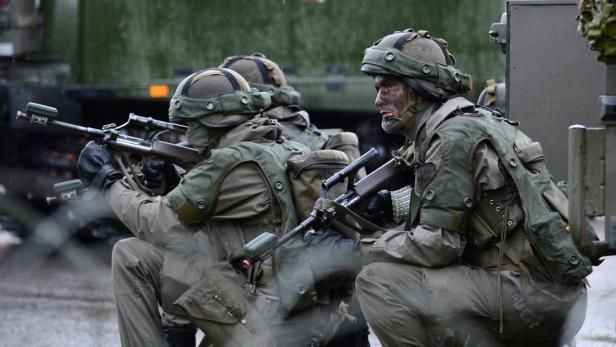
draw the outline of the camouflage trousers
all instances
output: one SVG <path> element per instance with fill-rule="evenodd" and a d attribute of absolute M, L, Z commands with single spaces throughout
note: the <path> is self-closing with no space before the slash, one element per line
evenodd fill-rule
<path fill-rule="evenodd" d="M 458 265 L 435 269 L 396 263 L 379 262 L 366 265 L 356 280 L 356 290 L 360 304 L 368 323 L 385 347 L 398 346 L 431 346 L 434 340 L 430 333 L 436 329 L 445 328 L 465 333 L 458 336 L 467 339 L 471 336 L 483 346 L 561 346 L 563 341 L 569 341 L 581 327 L 585 316 L 586 302 L 585 287 L 581 285 L 570 289 L 561 298 L 549 293 L 539 294 L 530 298 L 523 294 L 519 278 L 520 274 L 513 271 L 502 271 L 500 283 L 497 279 L 497 273 L 470 266 Z"/>
<path fill-rule="evenodd" d="M 129 238 L 118 242 L 114 247 L 112 257 L 112 272 L 120 335 L 122 346 L 165 346 L 160 311 L 171 313 L 179 322 L 183 319 L 191 320 L 216 347 L 277 346 L 323 346 L 343 320 L 332 308 L 322 306 L 285 317 L 280 311 L 278 298 L 260 294 L 258 289 L 256 295 L 246 296 L 242 288 L 240 276 L 226 266 L 212 268 L 216 271 L 203 271 L 203 267 L 188 260 L 188 268 L 181 262 L 186 260 L 160 248 L 136 238 Z"/>

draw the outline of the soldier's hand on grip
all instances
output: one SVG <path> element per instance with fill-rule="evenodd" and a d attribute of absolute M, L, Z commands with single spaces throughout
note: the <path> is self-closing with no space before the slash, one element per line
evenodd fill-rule
<path fill-rule="evenodd" d="M 381 190 L 370 197 L 363 210 L 361 211 L 360 216 L 365 219 L 379 226 L 383 226 L 393 222 L 393 211 L 391 195 L 388 190 Z"/>
<path fill-rule="evenodd" d="M 150 189 L 157 189 L 164 186 L 164 191 L 165 193 L 176 187 L 180 181 L 180 176 L 172 164 L 160 159 L 155 159 L 149 161 L 143 165 L 141 172 L 143 173 L 145 180 L 144 185 Z"/>
<path fill-rule="evenodd" d="M 116 180 L 122 177 L 121 173 L 114 168 L 111 161 L 111 156 L 107 149 L 93 141 L 90 141 L 81 152 L 77 164 L 77 169 L 79 177 L 84 183 L 85 185 L 99 190 L 103 190 Z"/>

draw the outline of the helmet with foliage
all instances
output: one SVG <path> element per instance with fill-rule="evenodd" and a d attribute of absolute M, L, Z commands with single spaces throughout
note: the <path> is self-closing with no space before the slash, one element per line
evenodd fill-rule
<path fill-rule="evenodd" d="M 173 122 L 183 122 L 196 121 L 208 128 L 223 128 L 232 127 L 240 124 L 267 108 L 271 102 L 269 94 L 252 89 L 246 80 L 236 72 L 225 68 L 210 68 L 194 73 L 184 79 L 178 86 L 170 102 L 169 113 L 169 119 Z"/>
<path fill-rule="evenodd" d="M 407 84 L 419 95 L 432 100 L 444 100 L 454 95 L 464 93 L 470 90 L 472 86 L 472 81 L 470 75 L 466 74 L 455 68 L 455 58 L 447 48 L 447 42 L 440 38 L 431 37 L 427 31 L 423 30 L 415 32 L 411 29 L 406 30 L 388 35 L 375 42 L 373 46 L 365 50 L 361 71 L 370 75 L 392 75 L 406 80 Z"/>
<path fill-rule="evenodd" d="M 251 87 L 270 94 L 272 101 L 271 107 L 293 105 L 298 105 L 300 100 L 300 93 L 287 84 L 286 78 L 280 66 L 260 53 L 255 53 L 251 55 L 237 56 L 227 57 L 219 67 L 231 69 L 237 72 L 241 75 L 249 82 Z"/>

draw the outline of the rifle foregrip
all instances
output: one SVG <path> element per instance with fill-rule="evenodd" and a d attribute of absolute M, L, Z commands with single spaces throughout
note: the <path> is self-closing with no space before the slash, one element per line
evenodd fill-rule
<path fill-rule="evenodd" d="M 268 232 L 264 232 L 246 244 L 243 248 L 244 253 L 251 258 L 255 257 L 258 258 L 265 254 L 274 248 L 274 245 L 278 242 L 278 237 Z"/>

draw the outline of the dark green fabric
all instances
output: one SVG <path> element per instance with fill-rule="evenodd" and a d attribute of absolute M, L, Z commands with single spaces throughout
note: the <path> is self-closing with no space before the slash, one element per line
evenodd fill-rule
<path fill-rule="evenodd" d="M 195 120 L 199 118 L 214 115 L 253 115 L 269 107 L 271 103 L 271 99 L 269 94 L 265 92 L 260 92 L 256 90 L 252 90 L 248 92 L 238 90 L 228 94 L 224 94 L 215 98 L 207 99 L 197 99 L 182 95 L 175 95 L 170 102 L 169 115 L 171 121 L 180 121 Z"/>
<path fill-rule="evenodd" d="M 300 93 L 290 86 L 284 85 L 286 86 L 277 87 L 271 84 L 265 84 L 251 83 L 250 86 L 262 92 L 268 92 L 271 98 L 271 107 L 284 106 L 295 105 L 299 105 L 301 97 Z"/>
<path fill-rule="evenodd" d="M 418 165 L 422 165 L 432 139 L 438 136 L 442 145 L 442 162 L 425 189 L 421 193 L 421 207 L 419 222 L 444 227 L 452 223 L 455 231 L 465 230 L 470 209 L 478 198 L 474 196 L 474 179 L 471 168 L 475 148 L 481 141 L 488 141 L 495 149 L 504 167 L 512 178 L 520 195 L 525 216 L 525 229 L 532 246 L 550 273 L 554 280 L 566 284 L 577 283 L 592 271 L 589 259 L 582 255 L 576 247 L 561 218 L 550 210 L 544 200 L 543 194 L 550 188 L 550 175 L 544 164 L 536 165 L 532 168 L 539 171 L 532 173 L 525 167 L 514 149 L 517 126 L 505 119 L 479 114 L 467 114 L 462 116 L 454 117 L 441 124 L 423 144 L 419 154 Z M 445 217 L 444 211 L 448 212 L 449 217 Z"/>
<path fill-rule="evenodd" d="M 213 150 L 210 158 L 202 162 L 188 172 L 180 184 L 166 196 L 168 200 L 184 223 L 204 223 L 213 215 L 220 187 L 228 173 L 240 163 L 256 162 L 269 181 L 270 189 L 275 194 L 283 212 L 282 228 L 284 232 L 291 230 L 298 222 L 293 200 L 290 181 L 287 174 L 287 161 L 293 156 L 307 153 L 308 149 L 298 144 L 289 144 L 281 145 L 271 141 L 246 141 L 229 147 Z M 276 250 L 274 256 L 274 265 L 280 290 L 280 298 L 283 309 L 288 311 L 314 304 L 316 297 L 314 283 L 307 251 L 304 246 L 302 234 Z"/>
<path fill-rule="evenodd" d="M 279 120 L 279 124 L 283 129 L 283 136 L 288 139 L 297 142 L 301 143 L 306 146 L 311 150 L 316 150 L 323 149 L 328 140 L 328 136 L 321 132 L 317 132 L 310 128 L 302 128 L 290 122 L 283 120 Z"/>
<path fill-rule="evenodd" d="M 366 49 L 362 63 L 374 65 L 388 70 L 394 73 L 411 78 L 434 82 L 436 86 L 455 93 L 456 94 L 461 94 L 471 89 L 471 77 L 452 66 L 419 61 L 408 56 L 399 50 L 394 48 L 371 47 Z"/>

